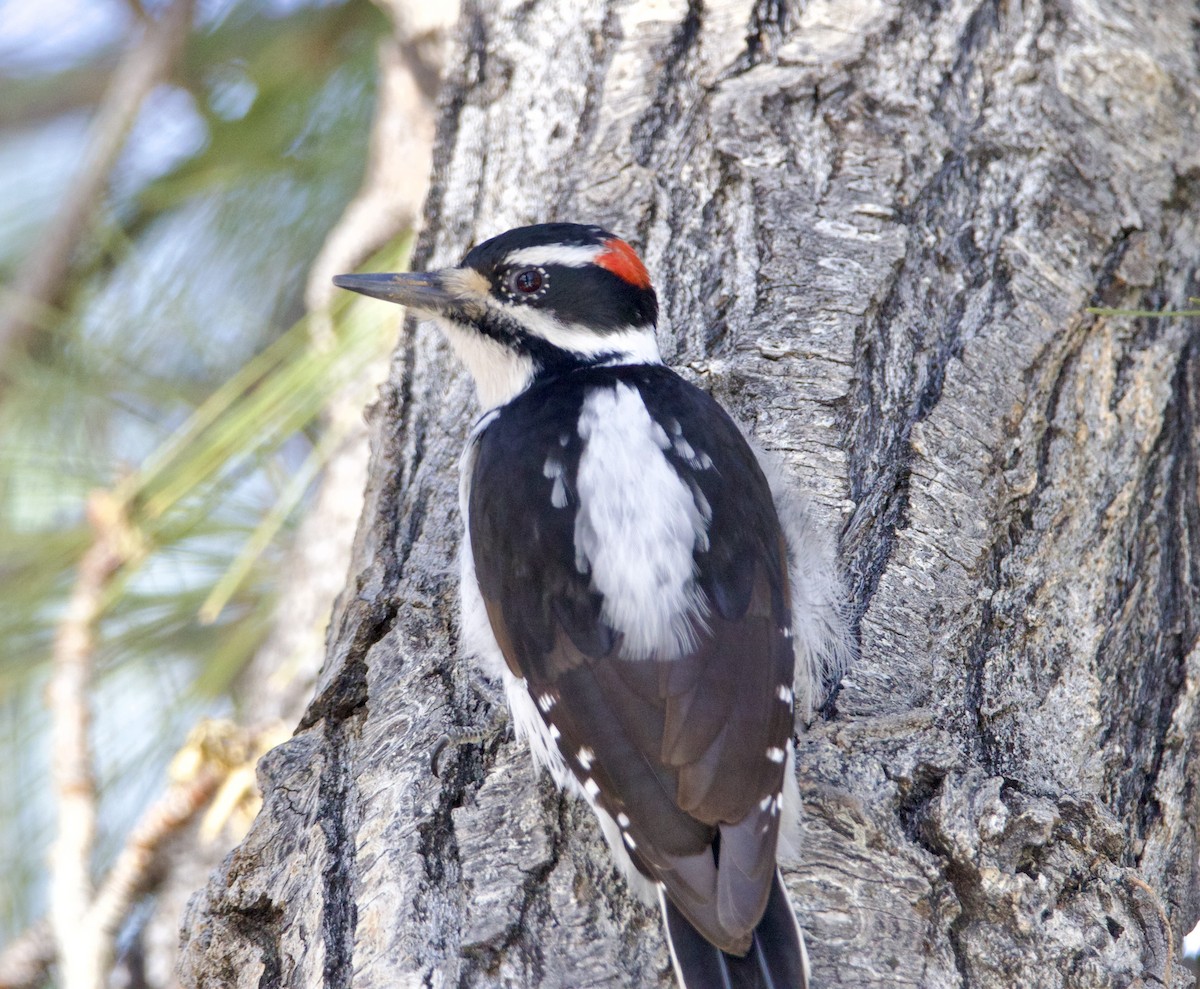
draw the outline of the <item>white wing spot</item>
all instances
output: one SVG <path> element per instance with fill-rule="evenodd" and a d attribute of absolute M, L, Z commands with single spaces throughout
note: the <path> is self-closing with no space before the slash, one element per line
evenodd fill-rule
<path fill-rule="evenodd" d="M 553 507 L 561 509 L 567 507 L 567 499 L 566 488 L 564 479 L 565 469 L 562 463 L 553 457 L 548 457 L 543 466 L 543 476 L 553 480 L 551 495 L 551 503 Z"/>
<path fill-rule="evenodd" d="M 780 684 L 777 689 L 776 694 L 779 700 L 790 705 L 794 702 L 794 694 L 792 688 L 785 684 Z"/>
<path fill-rule="evenodd" d="M 594 752 L 591 748 L 586 746 L 579 749 L 577 756 L 578 761 L 584 770 L 590 770 L 595 757 Z"/>
<path fill-rule="evenodd" d="M 784 638 L 789 640 L 793 638 L 793 632 L 791 626 L 783 626 L 779 629 Z"/>
<path fill-rule="evenodd" d="M 622 836 L 627 846 L 632 850 L 636 850 L 637 846 L 636 842 L 632 836 L 628 832 L 623 832 Z"/>
<path fill-rule="evenodd" d="M 584 781 L 584 788 L 588 796 L 593 799 L 599 794 L 600 790 L 599 785 L 590 777 Z"/>
<path fill-rule="evenodd" d="M 549 727 L 549 733 L 552 738 L 556 743 L 561 737 L 561 733 L 559 729 L 555 725 L 551 724 Z"/>
<path fill-rule="evenodd" d="M 538 706 L 543 713 L 548 713 L 554 706 L 556 702 L 556 697 L 550 693 L 544 693 L 538 696 L 537 701 Z"/>
<path fill-rule="evenodd" d="M 713 465 L 711 458 L 704 452 L 697 452 L 684 436 L 682 426 L 676 418 L 668 419 L 667 425 L 672 437 L 671 444 L 676 454 L 688 464 L 694 470 L 709 470 Z"/>
<path fill-rule="evenodd" d="M 766 750 L 765 754 L 767 759 L 775 763 L 782 763 L 785 756 L 784 750 L 780 747 L 772 746 Z"/>
<path fill-rule="evenodd" d="M 694 470 L 709 470 L 713 465 L 711 458 L 702 451 L 697 451 L 684 436 L 682 426 L 677 419 L 672 418 L 666 423 L 671 435 L 670 444 L 676 455 Z"/>
<path fill-rule="evenodd" d="M 630 818 L 623 812 L 619 812 L 617 818 L 617 822 L 622 829 L 628 828 L 630 824 Z"/>
<path fill-rule="evenodd" d="M 768 794 L 758 804 L 760 811 L 766 812 L 769 808 L 773 798 Z"/>
<path fill-rule="evenodd" d="M 712 510 L 711 505 L 697 483 L 692 478 L 688 478 L 689 485 L 697 507 L 706 526 L 712 521 Z M 706 551 L 708 547 L 707 529 L 704 533 L 704 543 L 701 549 Z"/>

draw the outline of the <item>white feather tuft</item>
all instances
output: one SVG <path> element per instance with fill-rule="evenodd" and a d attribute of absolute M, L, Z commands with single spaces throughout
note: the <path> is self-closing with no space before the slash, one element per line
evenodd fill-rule
<path fill-rule="evenodd" d="M 849 597 L 837 562 L 834 539 L 814 519 L 810 500 L 790 487 L 775 459 L 752 440 L 743 430 L 767 479 L 787 544 L 789 571 L 792 594 L 792 623 L 790 631 L 795 657 L 795 711 L 806 724 L 854 660 L 857 650 L 851 630 Z"/>
<path fill-rule="evenodd" d="M 807 722 L 811 720 L 814 710 L 821 705 L 855 658 L 857 650 L 851 631 L 849 598 L 838 567 L 832 541 L 813 520 L 809 500 L 772 482 L 772 491 L 788 545 L 792 598 L 792 639 L 796 662 L 795 675 L 796 712 Z"/>

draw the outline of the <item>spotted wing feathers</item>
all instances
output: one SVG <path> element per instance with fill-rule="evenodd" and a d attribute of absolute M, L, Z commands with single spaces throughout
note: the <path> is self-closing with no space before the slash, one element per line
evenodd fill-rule
<path fill-rule="evenodd" d="M 714 946 L 736 954 L 747 952 L 772 894 L 785 756 L 791 744 L 793 663 L 785 548 L 766 480 L 736 427 L 710 398 L 661 366 L 585 369 L 554 380 L 551 389 L 536 384 L 499 412 L 479 437 L 469 497 L 470 536 L 478 582 L 497 641 L 513 674 L 524 678 L 550 733 L 585 794 L 616 823 L 635 867 L 665 887 L 672 909 Z M 640 648 L 632 659 L 622 646 L 630 635 L 609 613 L 575 537 L 582 499 L 603 497 L 602 489 L 579 490 L 580 462 L 604 421 L 592 421 L 585 430 L 562 433 L 561 423 L 575 423 L 595 390 L 631 388 L 643 404 L 659 454 L 690 493 L 704 528 L 694 533 L 689 596 L 676 587 L 662 587 L 663 600 L 696 600 L 688 648 L 665 642 L 660 654 Z M 624 527 L 658 524 L 624 503 L 609 513 L 610 539 Z M 628 402 L 600 406 L 624 416 Z M 609 509 L 593 503 L 585 507 L 596 517 Z"/>

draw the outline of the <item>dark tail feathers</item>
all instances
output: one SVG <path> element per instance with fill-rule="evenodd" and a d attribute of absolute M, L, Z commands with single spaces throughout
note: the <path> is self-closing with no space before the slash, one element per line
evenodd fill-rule
<path fill-rule="evenodd" d="M 674 966 L 683 989 L 809 989 L 808 961 L 802 935 L 778 870 L 776 870 L 764 915 L 755 929 L 751 948 L 744 958 L 723 952 L 705 939 L 664 895 L 660 897 Z"/>

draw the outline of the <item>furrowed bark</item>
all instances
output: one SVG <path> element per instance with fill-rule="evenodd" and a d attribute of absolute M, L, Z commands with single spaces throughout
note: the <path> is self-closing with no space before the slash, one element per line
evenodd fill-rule
<path fill-rule="evenodd" d="M 1188 986 L 1179 941 L 1197 919 L 1200 725 L 1200 349 L 1193 320 L 1091 316 L 1087 306 L 1182 308 L 1200 289 L 1197 24 L 1186 9 L 1150 4 L 836 2 L 534 2 L 466 5 L 447 87 L 418 267 L 455 261 L 469 244 L 518 224 L 549 219 L 598 221 L 641 248 L 664 304 L 660 337 L 667 360 L 728 405 L 780 459 L 841 541 L 860 626 L 862 656 L 798 749 L 807 817 L 804 859 L 787 872 L 820 986 L 1011 987 Z M 455 650 L 456 459 L 470 421 L 471 390 L 432 327 L 403 326 L 389 381 L 371 414 L 372 462 L 350 581 L 330 632 L 324 670 L 296 736 L 261 763 L 265 807 L 247 838 L 192 902 L 184 927 L 183 985 L 392 986 L 671 986 L 658 918 L 629 899 L 585 810 L 532 776 L 526 754 L 501 731 L 449 753 L 439 780 L 427 768 L 438 735 L 496 727 L 500 697 Z"/>

